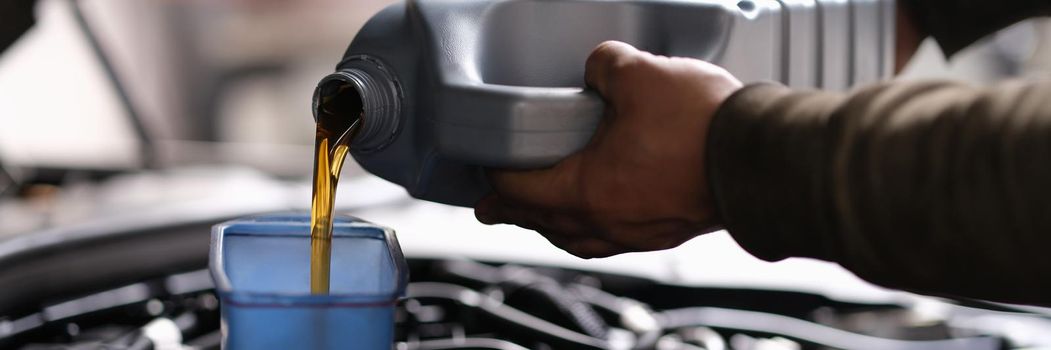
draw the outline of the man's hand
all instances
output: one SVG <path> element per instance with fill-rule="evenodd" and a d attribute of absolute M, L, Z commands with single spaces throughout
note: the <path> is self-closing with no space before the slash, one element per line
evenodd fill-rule
<path fill-rule="evenodd" d="M 586 64 L 586 83 L 603 96 L 607 104 L 604 118 L 589 144 L 582 150 L 548 169 L 525 171 L 507 171 L 491 170 L 489 174 L 495 191 L 476 205 L 476 217 L 485 224 L 508 223 L 536 231 L 567 252 L 582 258 L 604 257 L 627 252 L 668 249 L 718 226 L 705 173 L 705 146 L 711 118 L 722 102 L 741 86 L 740 82 L 722 68 L 699 60 L 656 56 L 619 42 L 604 42 L 593 51 Z"/>

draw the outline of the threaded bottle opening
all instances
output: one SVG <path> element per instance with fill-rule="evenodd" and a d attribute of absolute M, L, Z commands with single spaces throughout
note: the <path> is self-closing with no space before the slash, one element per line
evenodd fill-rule
<path fill-rule="evenodd" d="M 356 135 L 351 135 L 350 148 L 356 152 L 367 152 L 379 150 L 393 141 L 399 129 L 400 123 L 400 102 L 401 95 L 397 83 L 391 74 L 374 60 L 358 59 L 349 61 L 345 68 L 322 79 L 315 90 L 313 105 L 315 122 L 336 124 L 350 123 L 359 118 L 361 124 L 357 129 Z"/>
<path fill-rule="evenodd" d="M 318 85 L 315 100 L 315 120 L 319 125 L 320 130 L 324 130 L 332 132 L 341 131 L 347 131 L 350 135 L 330 135 L 334 138 L 341 138 L 338 142 L 333 138 L 333 147 L 344 139 L 354 140 L 357 135 L 364 118 L 364 108 L 360 93 L 351 83 L 333 78 Z M 354 130 L 350 130 L 356 122 L 360 126 Z"/>

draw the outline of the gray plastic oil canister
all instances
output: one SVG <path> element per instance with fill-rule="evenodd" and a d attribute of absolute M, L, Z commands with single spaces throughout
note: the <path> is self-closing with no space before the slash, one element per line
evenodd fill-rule
<path fill-rule="evenodd" d="M 352 155 L 367 171 L 405 187 L 414 198 L 470 207 L 489 190 L 482 168 L 533 168 L 549 166 L 586 145 L 603 111 L 601 97 L 583 88 L 584 63 L 591 50 L 603 40 L 620 40 L 657 54 L 698 58 L 721 65 L 743 81 L 777 80 L 791 86 L 844 89 L 891 75 L 895 12 L 894 0 L 446 0 L 412 0 L 390 6 L 373 17 L 356 36 L 335 72 L 321 81 L 315 94 L 315 119 L 322 100 L 359 98 L 364 107 L 364 125 L 352 144 Z"/>

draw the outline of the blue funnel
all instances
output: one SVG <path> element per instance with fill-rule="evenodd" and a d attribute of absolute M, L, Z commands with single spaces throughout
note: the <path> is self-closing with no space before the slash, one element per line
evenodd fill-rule
<path fill-rule="evenodd" d="M 310 238 L 309 216 L 304 214 L 281 214 L 244 218 L 220 224 L 213 227 L 210 258 L 210 269 L 222 303 L 223 349 L 390 349 L 393 341 L 394 307 L 398 299 L 404 296 L 408 275 L 407 267 L 393 231 L 352 217 L 336 216 L 333 230 L 330 295 L 312 295 L 310 291 Z"/>

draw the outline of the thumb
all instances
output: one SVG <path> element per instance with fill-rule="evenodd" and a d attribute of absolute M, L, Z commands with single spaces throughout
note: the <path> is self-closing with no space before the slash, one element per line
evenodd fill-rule
<path fill-rule="evenodd" d="M 585 66 L 585 80 L 587 85 L 597 91 L 606 99 L 616 101 L 617 92 L 623 90 L 618 81 L 625 70 L 644 59 L 645 55 L 639 50 L 627 43 L 616 41 L 605 41 L 598 45 L 587 58 Z"/>

